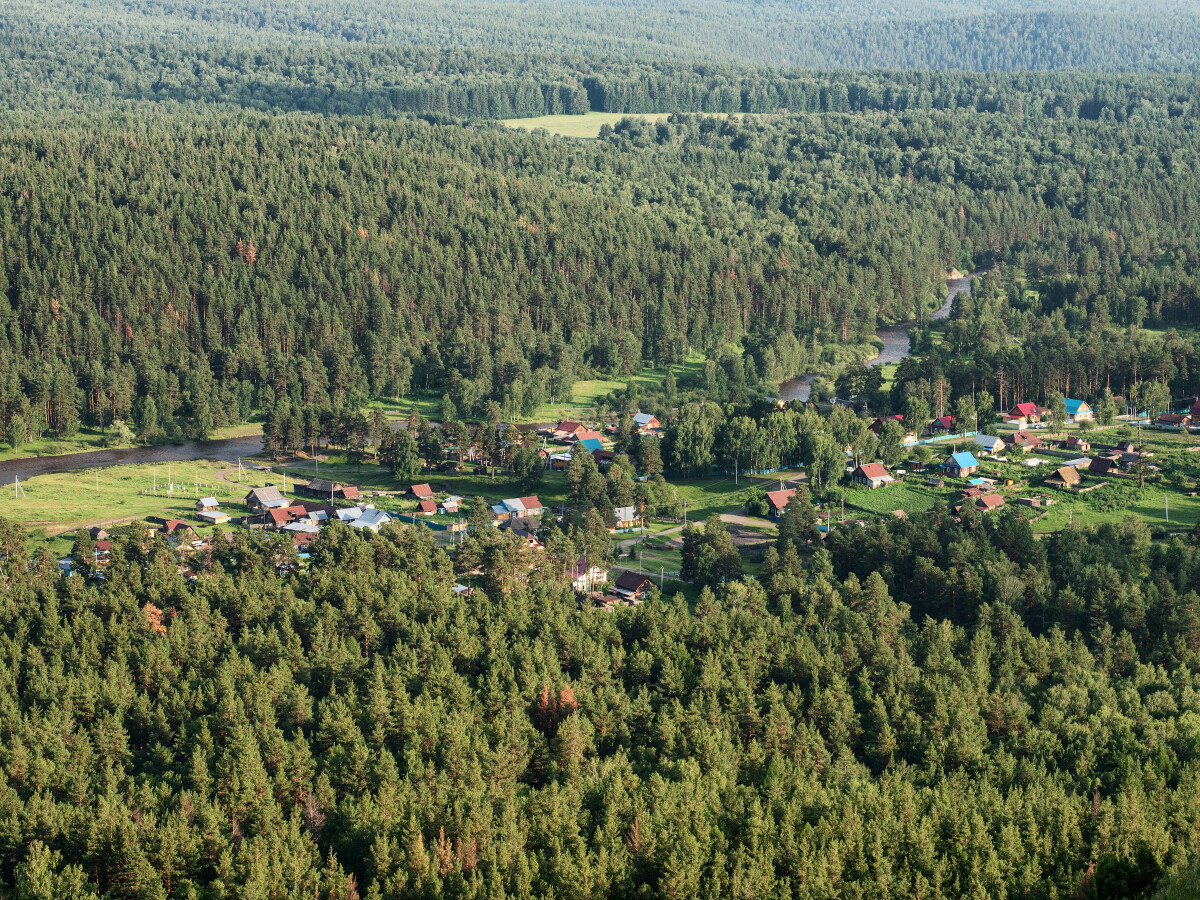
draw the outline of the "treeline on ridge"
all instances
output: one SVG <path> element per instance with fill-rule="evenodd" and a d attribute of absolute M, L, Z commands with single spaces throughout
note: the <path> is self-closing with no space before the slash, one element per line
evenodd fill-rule
<path fill-rule="evenodd" d="M 508 119 L 593 111 L 620 113 L 735 113 L 903 111 L 918 109 L 958 109 L 1040 116 L 1096 118 L 1106 113 L 1123 120 L 1144 104 L 1167 108 L 1173 116 L 1196 116 L 1197 101 L 1192 78 L 1163 74 L 1120 76 L 1089 73 L 851 72 L 823 74 L 796 69 L 750 67 L 719 62 L 641 61 L 562 54 L 519 54 L 501 51 L 375 45 L 197 46 L 168 40 L 120 45 L 81 35 L 69 48 L 40 37 L 10 33 L 0 37 L 0 103 L 14 109 L 101 106 L 121 101 L 216 102 L 265 111 L 301 111 L 341 115 L 409 113 L 447 119 Z"/>

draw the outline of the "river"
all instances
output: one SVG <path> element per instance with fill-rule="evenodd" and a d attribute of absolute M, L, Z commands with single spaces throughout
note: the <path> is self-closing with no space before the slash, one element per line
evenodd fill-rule
<path fill-rule="evenodd" d="M 264 446 L 262 438 L 248 437 L 119 449 L 91 451 L 53 456 L 19 458 L 0 462 L 0 485 L 9 485 L 17 478 L 24 481 L 40 475 L 132 464 L 159 463 L 198 460 L 221 460 L 236 464 L 237 460 L 256 456 L 262 453 Z M 884 365 L 897 362 L 909 355 L 909 330 L 915 325 L 914 321 L 877 328 L 876 334 L 883 344 L 880 354 L 872 361 L 871 365 Z M 808 400 L 816 374 L 805 374 L 781 385 L 780 397 L 785 400 Z M 950 314 L 955 296 L 970 289 L 971 281 L 981 273 L 974 272 L 964 277 L 949 281 L 947 300 L 930 317 L 934 320 L 946 318 Z"/>
<path fill-rule="evenodd" d="M 870 361 L 870 365 L 886 365 L 898 362 L 910 355 L 909 331 L 916 323 L 916 319 L 906 322 L 882 326 L 876 330 L 876 335 L 883 345 L 879 355 Z M 977 271 L 960 278 L 947 281 L 948 295 L 943 304 L 931 314 L 930 320 L 947 319 L 952 309 L 954 300 L 960 293 L 970 290 L 971 282 L 983 272 Z M 803 401 L 809 398 L 812 386 L 819 373 L 810 373 L 798 376 L 780 385 L 779 397 L 784 401 L 799 400 Z"/>
<path fill-rule="evenodd" d="M 120 465 L 201 460 L 220 460 L 236 464 L 239 459 L 260 455 L 265 447 L 262 437 L 245 437 L 119 449 L 89 451 L 52 456 L 19 458 L 0 462 L 0 485 L 12 484 L 16 477 L 24 481 L 36 476 Z"/>

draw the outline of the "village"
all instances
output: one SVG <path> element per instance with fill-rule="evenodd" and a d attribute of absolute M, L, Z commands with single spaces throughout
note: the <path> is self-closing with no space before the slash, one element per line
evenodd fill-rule
<path fill-rule="evenodd" d="M 939 416 L 912 430 L 900 415 L 874 417 L 867 427 L 878 438 L 886 428 L 903 428 L 903 462 L 859 461 L 850 446 L 839 482 L 815 491 L 803 464 L 768 472 L 714 472 L 702 478 L 656 478 L 676 498 L 670 509 L 651 499 L 647 474 L 634 475 L 639 483 L 622 505 L 605 502 L 598 518 L 605 540 L 556 569 L 582 602 L 604 607 L 640 602 L 655 589 L 695 587 L 680 581 L 685 528 L 714 516 L 733 537 L 746 574 L 754 574 L 797 492 L 812 498 L 816 532 L 823 538 L 836 528 L 863 527 L 875 520 L 908 517 L 943 505 L 956 517 L 991 515 L 1005 509 L 1030 521 L 1036 532 L 1132 514 L 1159 519 L 1161 526 L 1181 528 L 1200 522 L 1189 428 L 1200 419 L 1200 399 L 1186 410 L 1100 428 L 1088 403 L 1068 399 L 1065 428 L 1051 436 L 1048 410 L 1031 403 L 1016 404 L 985 434 L 958 427 L 951 416 Z M 279 542 L 279 573 L 302 572 L 321 533 L 332 525 L 375 534 L 389 527 L 428 529 L 437 543 L 451 551 L 482 528 L 528 551 L 523 566 L 536 570 L 548 528 L 576 521 L 569 482 L 583 455 L 601 478 L 615 466 L 637 472 L 629 461 L 631 441 L 660 442 L 667 427 L 656 415 L 636 411 L 623 423 L 567 420 L 518 433 L 502 425 L 508 439 L 536 451 L 539 471 L 522 477 L 534 490 L 515 490 L 511 451 L 502 462 L 485 458 L 477 444 L 444 447 L 441 458 L 425 461 L 422 478 L 402 483 L 383 466 L 364 461 L 354 465 L 332 453 L 311 460 L 283 459 L 238 468 L 255 483 L 205 482 L 213 491 L 189 500 L 172 497 L 174 513 L 133 519 L 149 538 L 162 538 L 190 577 L 202 575 L 217 540 L 230 542 L 239 531 Z M 82 551 L 88 574 L 103 578 L 113 528 L 131 524 L 119 523 L 62 531 L 57 542 L 75 541 L 57 560 L 64 576 L 79 570 Z M 478 568 L 463 566 L 458 590 L 471 593 Z"/>

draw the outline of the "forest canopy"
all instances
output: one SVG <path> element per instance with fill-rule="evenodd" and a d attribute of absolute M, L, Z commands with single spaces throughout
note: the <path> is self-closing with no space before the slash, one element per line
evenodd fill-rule
<path fill-rule="evenodd" d="M 0 750 L 3 760 L 1 853 L 22 897 L 313 897 L 681 896 L 1051 897 L 1131 885 L 1144 890 L 1184 863 L 1200 842 L 1198 548 L 1188 540 L 1153 543 L 1143 523 L 1065 532 L 1041 542 L 1009 513 L 961 527 L 941 510 L 906 523 L 844 531 L 808 565 L 790 548 L 770 553 L 761 577 L 704 591 L 693 610 L 679 595 L 612 612 L 578 609 L 551 554 L 525 582 L 505 577 L 512 561 L 497 557 L 470 598 L 452 592 L 457 565 L 420 530 L 390 527 L 378 536 L 333 525 L 318 538 L 307 574 L 278 579 L 271 541 L 243 536 L 216 549 L 215 568 L 191 585 L 183 580 L 162 537 L 148 543 L 136 527 L 117 530 L 104 582 L 59 578 L 53 560 L 37 559 L 0 594 Z M 0 523 L 13 572 L 23 553 L 10 527 Z"/>
<path fill-rule="evenodd" d="M 1035 299 L 1019 284 L 977 324 L 1000 355 L 1016 353 L 996 323 L 1023 340 L 1013 366 L 1033 365 L 1028 391 L 1062 390 L 1050 377 L 1117 388 L 1151 375 L 1179 395 L 1200 390 L 1191 340 L 1164 354 L 1161 340 L 1124 344 L 1118 331 L 1129 325 L 1182 325 L 1194 321 L 1200 109 L 1178 103 L 1191 81 L 1148 82 L 1085 94 L 1066 76 L 1061 84 L 1033 82 L 1014 92 L 1016 108 L 837 112 L 729 119 L 684 115 L 656 125 L 629 119 L 594 143 L 384 117 L 280 116 L 212 108 L 11 115 L 0 139 L 0 419 L 21 418 L 25 435 L 68 433 L 81 423 L 106 425 L 117 419 L 193 435 L 240 420 L 286 396 L 292 404 L 347 405 L 424 390 L 449 393 L 464 415 L 478 417 L 492 400 L 510 417 L 527 414 L 590 375 L 629 376 L 647 364 L 680 362 L 694 349 L 718 359 L 726 345 L 746 346 L 744 398 L 803 371 L 867 352 L 876 324 L 918 317 L 938 303 L 946 269 L 994 264 L 1041 288 Z M 1102 356 L 1061 353 L 1062 340 L 1117 333 Z M 996 372 L 961 355 L 960 391 Z M 1032 333 L 1053 336 L 1035 362 Z M 1026 115 L 1051 103 L 1072 115 Z M 945 91 L 958 91 L 959 76 L 947 75 Z"/>

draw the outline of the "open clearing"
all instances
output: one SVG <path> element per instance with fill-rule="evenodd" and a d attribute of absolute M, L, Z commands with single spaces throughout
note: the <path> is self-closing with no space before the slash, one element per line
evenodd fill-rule
<path fill-rule="evenodd" d="M 605 124 L 612 126 L 623 119 L 629 118 L 655 122 L 665 121 L 671 113 L 625 113 L 589 112 L 581 115 L 550 115 L 526 118 L 503 120 L 506 126 L 513 129 L 522 128 L 532 131 L 541 128 L 553 134 L 569 138 L 594 139 L 598 137 L 601 127 Z M 688 113 L 692 115 L 703 115 L 727 117 L 742 117 L 758 114 L 726 113 Z"/>

